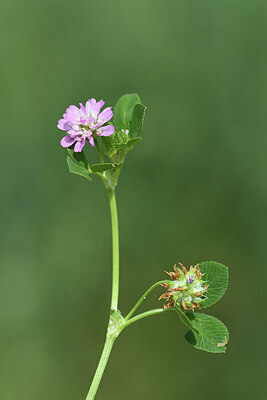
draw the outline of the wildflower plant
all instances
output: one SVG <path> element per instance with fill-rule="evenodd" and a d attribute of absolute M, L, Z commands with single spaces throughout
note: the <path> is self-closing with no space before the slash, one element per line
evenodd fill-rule
<path fill-rule="evenodd" d="M 172 271 L 166 273 L 169 278 L 154 283 L 142 296 L 126 316 L 122 315 L 118 308 L 119 288 L 119 241 L 117 208 L 115 194 L 115 190 L 121 170 L 128 152 L 134 148 L 142 140 L 141 135 L 146 108 L 141 102 L 138 94 L 126 94 L 119 99 L 113 112 L 111 106 L 101 110 L 104 105 L 104 100 L 97 101 L 93 98 L 88 100 L 84 106 L 81 102 L 79 107 L 72 105 L 68 107 L 62 119 L 58 120 L 58 128 L 68 133 L 61 140 L 61 146 L 68 150 L 67 161 L 70 172 L 81 176 L 90 181 L 95 176 L 101 179 L 109 196 L 111 216 L 113 257 L 112 290 L 110 312 L 110 317 L 107 329 L 105 345 L 90 388 L 85 400 L 94 400 L 114 343 L 118 336 L 125 328 L 138 321 L 150 316 L 172 311 L 177 315 L 182 323 L 189 329 L 185 336 L 185 340 L 194 348 L 213 353 L 224 353 L 229 339 L 229 334 L 225 325 L 215 317 L 199 312 L 217 302 L 226 291 L 228 282 L 228 268 L 222 264 L 212 261 L 204 262 L 186 268 L 181 262 L 174 266 Z M 164 288 L 165 292 L 159 297 L 160 301 L 165 301 L 162 307 L 157 308 L 135 315 L 142 302 L 158 287 Z M 96 149 L 99 157 L 99 163 L 95 164 L 89 163 L 84 152 L 85 145 Z"/>

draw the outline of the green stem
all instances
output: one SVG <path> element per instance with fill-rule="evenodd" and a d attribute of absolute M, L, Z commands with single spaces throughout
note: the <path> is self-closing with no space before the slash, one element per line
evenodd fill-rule
<path fill-rule="evenodd" d="M 100 360 L 97 367 L 90 389 L 86 398 L 86 400 L 93 400 L 95 397 L 97 391 L 104 372 L 106 366 L 113 346 L 115 340 L 115 336 L 111 335 L 107 335 L 105 343 Z"/>
<path fill-rule="evenodd" d="M 104 163 L 105 162 L 104 159 L 99 143 L 97 138 L 95 138 L 94 143 L 95 141 L 95 145 L 98 153 L 99 158 L 101 163 Z"/>
<path fill-rule="evenodd" d="M 166 310 L 162 308 L 160 308 L 158 309 L 150 310 L 146 312 L 140 314 L 130 319 L 125 323 L 125 327 L 126 327 L 133 323 L 137 322 L 137 321 L 150 316 L 158 314 L 164 312 L 169 311 L 173 311 L 172 307 Z"/>
<path fill-rule="evenodd" d="M 111 310 L 117 311 L 118 306 L 119 286 L 119 243 L 118 220 L 117 209 L 116 202 L 115 193 L 113 189 L 108 189 L 108 193 L 110 202 L 112 233 L 113 260 L 113 268 L 112 287 Z M 86 398 L 86 400 L 93 400 L 95 396 L 104 372 L 106 366 L 109 358 L 112 347 L 117 336 L 108 332 L 106 338 L 106 340 L 99 363 L 92 382 L 90 389 Z M 118 330 L 117 335 L 120 334 Z"/>
<path fill-rule="evenodd" d="M 116 202 L 115 193 L 113 189 L 108 189 L 108 193 L 110 202 L 111 220 L 112 228 L 112 237 L 113 259 L 113 266 L 112 287 L 111 310 L 117 310 L 118 305 L 119 287 L 119 241 L 118 220 L 117 207 Z"/>
<path fill-rule="evenodd" d="M 161 284 L 167 283 L 170 281 L 166 280 L 161 281 L 157 282 L 150 287 L 143 295 L 136 304 L 127 315 L 125 319 L 125 321 L 129 320 L 129 319 L 139 307 L 141 304 L 146 298 L 150 293 L 150 292 Z"/>
<path fill-rule="evenodd" d="M 122 330 L 133 323 L 137 322 L 137 321 L 147 317 L 161 313 L 167 311 L 172 311 L 172 309 L 165 310 L 162 308 L 156 309 L 145 312 L 134 317 L 123 323 L 118 329 L 117 334 L 107 333 L 106 340 L 102 353 L 99 363 L 92 382 L 90 389 L 86 398 L 86 400 L 94 400 L 97 391 L 103 375 L 105 369 L 112 349 L 114 342 L 116 338 Z"/>

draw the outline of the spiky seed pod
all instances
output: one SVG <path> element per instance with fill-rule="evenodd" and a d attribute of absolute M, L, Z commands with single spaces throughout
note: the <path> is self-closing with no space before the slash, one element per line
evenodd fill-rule
<path fill-rule="evenodd" d="M 175 264 L 174 267 L 174 271 L 168 272 L 165 271 L 171 278 L 173 280 L 163 285 L 168 290 L 161 296 L 160 296 L 159 300 L 164 299 L 169 302 L 163 307 L 166 309 L 172 307 L 175 305 L 181 306 L 180 307 L 185 310 L 193 310 L 193 312 L 195 308 L 200 308 L 200 302 L 207 298 L 206 294 L 208 289 L 208 284 L 202 280 L 203 275 L 199 268 L 199 263 L 195 266 L 190 266 L 189 271 L 185 268 L 183 264 L 179 263 L 180 267 L 179 269 Z"/>

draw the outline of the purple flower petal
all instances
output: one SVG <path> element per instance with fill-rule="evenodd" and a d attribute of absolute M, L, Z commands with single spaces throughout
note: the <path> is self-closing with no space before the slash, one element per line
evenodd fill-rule
<path fill-rule="evenodd" d="M 69 121 L 64 120 L 66 119 L 61 119 L 58 121 L 58 125 L 57 126 L 59 129 L 67 131 L 67 130 L 71 129 L 71 125 Z"/>
<path fill-rule="evenodd" d="M 86 102 L 86 110 L 88 117 L 92 117 L 96 120 L 98 118 L 100 111 L 100 110 L 105 103 L 103 100 L 101 100 L 98 102 L 97 103 L 95 99 L 91 99 Z"/>
<path fill-rule="evenodd" d="M 99 115 L 100 111 L 101 107 L 102 108 L 105 103 L 103 100 L 100 100 L 100 101 L 92 105 L 92 117 L 96 120 Z"/>
<path fill-rule="evenodd" d="M 193 283 L 194 281 L 194 276 L 193 275 L 189 275 L 189 280 L 188 281 L 189 283 Z"/>
<path fill-rule="evenodd" d="M 67 131 L 68 135 L 72 137 L 72 138 L 76 138 L 80 133 L 80 131 L 76 131 L 71 129 Z"/>
<path fill-rule="evenodd" d="M 113 116 L 113 111 L 112 113 L 111 107 L 107 107 L 109 108 L 104 109 L 101 113 L 98 118 L 98 122 L 102 125 L 109 121 Z"/>
<path fill-rule="evenodd" d="M 80 114 L 80 109 L 77 107 L 73 105 L 71 105 L 67 108 L 66 113 L 71 113 L 71 114 L 79 116 Z"/>
<path fill-rule="evenodd" d="M 79 103 L 80 107 L 81 110 L 84 115 L 85 118 L 87 116 L 86 109 L 82 103 Z"/>
<path fill-rule="evenodd" d="M 91 130 L 95 130 L 103 125 L 99 123 L 95 124 L 93 124 L 95 123 L 91 124 Z"/>
<path fill-rule="evenodd" d="M 82 138 L 82 140 L 76 142 L 75 146 L 74 147 L 74 152 L 81 152 L 85 144 L 86 140 L 85 138 Z"/>
<path fill-rule="evenodd" d="M 94 118 L 90 118 L 89 121 L 88 121 L 91 126 L 93 126 L 95 123 L 95 119 Z"/>
<path fill-rule="evenodd" d="M 100 136 L 109 136 L 113 134 L 114 134 L 115 129 L 114 126 L 110 125 L 108 125 L 97 129 L 97 134 Z"/>
<path fill-rule="evenodd" d="M 92 136 L 90 136 L 88 138 L 89 142 L 93 148 L 94 146 L 95 148 L 94 140 Z"/>
<path fill-rule="evenodd" d="M 76 139 L 71 137 L 68 135 L 64 137 L 63 137 L 60 142 L 61 146 L 65 148 L 68 147 L 69 147 L 74 143 Z"/>
<path fill-rule="evenodd" d="M 94 103 L 95 105 L 96 101 L 96 100 L 92 98 L 93 99 L 89 99 L 86 103 L 85 105 L 86 111 L 86 115 L 91 116 L 91 110 Z"/>
<path fill-rule="evenodd" d="M 83 125 L 87 125 L 88 123 L 86 119 L 82 117 L 80 119 L 80 123 Z"/>
<path fill-rule="evenodd" d="M 64 113 L 64 118 L 69 121 L 69 122 L 73 124 L 77 124 L 80 118 L 83 114 L 81 110 L 77 107 L 73 105 L 72 105 L 67 108 L 65 115 Z"/>

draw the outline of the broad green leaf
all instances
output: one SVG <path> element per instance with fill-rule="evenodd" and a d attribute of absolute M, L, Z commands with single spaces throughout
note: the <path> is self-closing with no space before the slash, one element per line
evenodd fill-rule
<path fill-rule="evenodd" d="M 67 148 L 68 154 L 67 158 L 67 162 L 69 169 L 70 172 L 81 176 L 91 181 L 92 180 L 90 176 L 89 167 L 89 165 L 83 152 L 75 153 L 73 149 L 71 148 Z"/>
<path fill-rule="evenodd" d="M 218 301 L 224 294 L 227 288 L 228 284 L 228 268 L 222 264 L 216 262 L 210 261 L 208 262 L 203 262 L 199 264 L 200 272 L 204 274 L 202 279 L 207 282 L 209 286 L 207 293 L 207 298 L 200 303 L 200 308 L 206 308 L 212 305 Z"/>
<path fill-rule="evenodd" d="M 112 169 L 117 168 L 121 165 L 120 164 L 112 163 L 98 163 L 100 164 L 95 164 L 91 165 L 91 170 L 94 172 L 103 172 Z"/>
<path fill-rule="evenodd" d="M 133 110 L 132 119 L 130 123 L 129 137 L 130 136 L 132 138 L 139 136 L 142 130 L 143 124 L 146 108 L 144 105 L 140 104 L 136 104 Z"/>
<path fill-rule="evenodd" d="M 199 331 L 193 325 L 188 317 L 185 312 L 184 313 L 178 305 L 175 305 L 175 309 L 180 318 L 181 322 L 186 326 L 191 329 L 193 329 L 198 335 Z"/>
<path fill-rule="evenodd" d="M 130 125 L 132 118 L 133 110 L 136 104 L 141 104 L 140 97 L 136 94 L 126 94 L 122 96 L 121 96 L 117 103 L 116 104 L 114 110 L 114 123 L 116 130 L 121 131 L 119 130 L 124 130 L 129 129 L 130 131 Z"/>
<path fill-rule="evenodd" d="M 199 332 L 199 334 L 192 330 L 189 330 L 185 335 L 185 340 L 192 346 L 196 348 L 207 352 L 216 353 L 224 353 L 226 350 L 226 346 L 229 340 L 229 333 L 225 325 L 221 321 L 216 318 L 212 316 L 201 313 L 194 312 L 188 312 L 187 315 L 190 320 L 192 324 Z"/>

